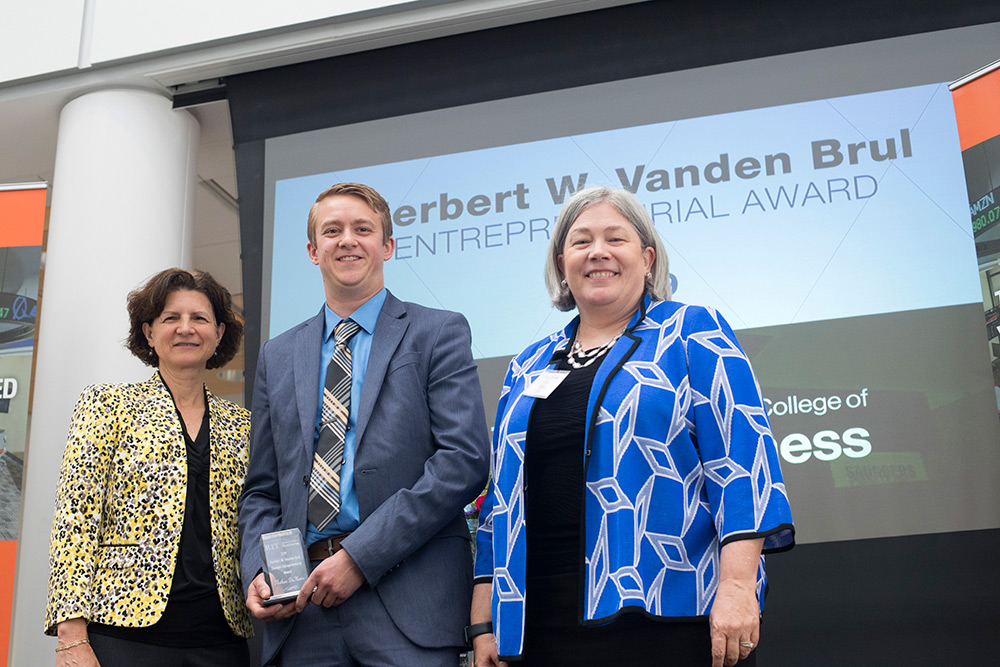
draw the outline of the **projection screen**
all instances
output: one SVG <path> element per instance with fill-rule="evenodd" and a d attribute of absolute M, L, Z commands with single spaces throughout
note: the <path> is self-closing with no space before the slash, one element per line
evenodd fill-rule
<path fill-rule="evenodd" d="M 995 24 L 759 59 L 457 107 L 268 139 L 265 150 L 263 336 L 273 336 L 316 313 L 323 301 L 322 280 L 306 255 L 305 216 L 318 193 L 335 182 L 360 180 L 383 193 L 393 212 L 396 251 L 385 267 L 386 285 L 398 298 L 462 312 L 469 319 L 490 423 L 506 364 L 525 345 L 561 327 L 573 316 L 552 309 L 541 278 L 546 244 L 561 202 L 584 184 L 633 189 L 650 213 L 667 249 L 676 301 L 715 306 L 733 325 L 758 375 L 781 458 L 801 543 L 1000 528 L 1000 456 L 997 406 L 984 336 L 983 306 L 954 112 L 947 83 L 982 64 L 981 45 L 997 39 Z"/>

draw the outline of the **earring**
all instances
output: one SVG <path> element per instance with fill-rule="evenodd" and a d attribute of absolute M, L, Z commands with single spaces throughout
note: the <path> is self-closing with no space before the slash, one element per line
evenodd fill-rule
<path fill-rule="evenodd" d="M 647 272 L 646 277 L 645 275 L 646 280 L 650 281 L 652 280 L 652 276 L 651 272 Z"/>
<path fill-rule="evenodd" d="M 560 285 L 561 283 L 561 287 L 564 289 L 568 288 L 568 282 L 564 279 L 562 279 Z"/>

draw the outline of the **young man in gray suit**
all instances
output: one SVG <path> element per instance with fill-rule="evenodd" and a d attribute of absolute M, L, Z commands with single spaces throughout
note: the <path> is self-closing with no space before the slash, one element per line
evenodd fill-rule
<path fill-rule="evenodd" d="M 489 454 L 488 435 L 468 323 L 462 315 L 398 301 L 384 288 L 383 265 L 395 248 L 387 202 L 369 186 L 344 182 L 321 193 L 309 214 L 307 252 L 322 274 L 326 301 L 319 314 L 262 345 L 253 393 L 250 463 L 239 511 L 242 552 L 241 564 L 249 611 L 265 622 L 261 663 L 281 665 L 457 665 L 471 597 L 471 553 L 463 508 L 486 484 Z M 270 593 L 261 570 L 260 535 L 296 527 L 306 536 L 312 572 L 296 601 L 264 606 Z"/>

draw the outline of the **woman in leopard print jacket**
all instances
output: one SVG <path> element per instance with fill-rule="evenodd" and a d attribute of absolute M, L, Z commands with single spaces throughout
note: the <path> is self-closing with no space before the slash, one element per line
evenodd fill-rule
<path fill-rule="evenodd" d="M 205 272 L 170 269 L 157 274 L 127 298 L 132 329 L 125 345 L 141 360 L 158 369 L 151 379 L 138 383 L 93 385 L 84 390 L 75 409 L 61 468 L 50 548 L 50 573 L 45 632 L 59 636 L 56 665 L 181 665 L 247 665 L 251 625 L 242 600 L 238 561 L 237 504 L 246 470 L 249 412 L 208 392 L 202 380 L 206 370 L 221 367 L 236 355 L 244 327 L 236 317 L 229 292 Z"/>

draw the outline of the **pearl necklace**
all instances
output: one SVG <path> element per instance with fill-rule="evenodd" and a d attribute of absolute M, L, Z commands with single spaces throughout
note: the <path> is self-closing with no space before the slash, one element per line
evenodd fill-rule
<path fill-rule="evenodd" d="M 584 351 L 579 339 L 576 340 L 566 358 L 570 366 L 575 369 L 579 369 L 587 367 L 611 348 L 624 332 L 624 329 L 601 346 L 590 351 Z M 578 358 L 584 360 L 579 362 Z"/>

